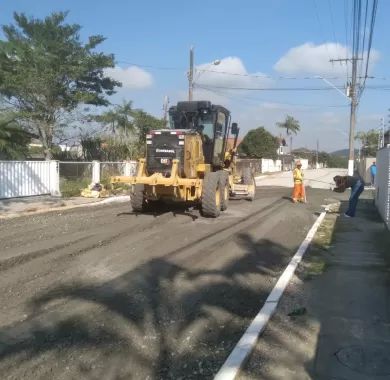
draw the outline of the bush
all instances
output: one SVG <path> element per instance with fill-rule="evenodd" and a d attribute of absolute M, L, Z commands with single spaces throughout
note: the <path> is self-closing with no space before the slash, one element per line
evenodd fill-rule
<path fill-rule="evenodd" d="M 63 198 L 64 197 L 71 197 L 80 196 L 81 190 L 85 188 L 90 184 L 90 180 L 86 179 L 81 179 L 71 180 L 63 178 L 61 178 L 60 181 L 60 190 Z"/>

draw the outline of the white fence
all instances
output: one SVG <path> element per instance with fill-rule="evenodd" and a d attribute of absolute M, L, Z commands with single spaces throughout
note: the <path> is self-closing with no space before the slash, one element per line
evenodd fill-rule
<path fill-rule="evenodd" d="M 84 175 L 88 176 L 88 181 L 96 183 L 100 182 L 101 178 L 113 175 L 124 175 L 128 176 L 136 174 L 137 161 L 123 162 L 106 162 L 102 163 L 98 161 L 88 162 L 69 162 L 47 161 L 0 161 L 0 199 L 8 198 L 45 195 L 49 194 L 55 196 L 60 196 L 60 178 L 63 174 L 59 172 L 62 165 L 67 168 L 65 175 L 75 179 Z M 81 167 L 81 169 L 74 171 L 70 170 L 73 165 L 74 168 Z M 86 170 L 90 166 L 91 170 Z"/>
<path fill-rule="evenodd" d="M 294 166 L 298 160 L 299 162 L 300 160 L 302 167 L 302 169 L 305 170 L 309 169 L 309 163 L 308 159 L 305 159 L 297 158 L 295 159 L 294 160 Z"/>
<path fill-rule="evenodd" d="M 387 148 L 383 148 L 377 152 L 376 162 L 377 168 L 377 175 L 375 179 L 376 185 L 376 197 L 375 202 L 376 206 L 386 225 L 390 228 L 390 147 L 385 147 Z"/>
<path fill-rule="evenodd" d="M 0 161 L 0 198 L 8 198 L 30 196 L 48 194 L 59 195 L 59 188 L 58 165 L 58 161 Z"/>
<path fill-rule="evenodd" d="M 281 160 L 275 160 L 275 161 L 271 159 L 261 159 L 261 173 L 274 172 L 278 172 L 282 170 L 282 165 Z"/>

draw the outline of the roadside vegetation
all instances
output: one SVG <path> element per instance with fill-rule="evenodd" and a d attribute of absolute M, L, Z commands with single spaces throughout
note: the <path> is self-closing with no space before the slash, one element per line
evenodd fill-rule
<path fill-rule="evenodd" d="M 42 19 L 31 18 L 22 13 L 14 12 L 14 24 L 2 26 L 3 38 L 0 42 L 0 159 L 22 159 L 38 154 L 47 159 L 68 159 L 72 160 L 95 159 L 125 160 L 136 157 L 141 153 L 146 134 L 151 129 L 163 126 L 163 121 L 139 109 L 133 109 L 131 101 L 124 101 L 122 105 L 111 105 L 110 98 L 122 84 L 105 73 L 115 67 L 115 55 L 101 52 L 100 47 L 106 38 L 101 35 L 91 35 L 83 42 L 80 37 L 81 25 L 66 23 L 67 12 L 55 12 Z M 63 152 L 58 146 L 76 140 L 84 141 L 82 155 L 67 151 Z M 39 147 L 35 146 L 30 153 L 29 144 L 32 138 L 39 141 Z"/>
<path fill-rule="evenodd" d="M 327 213 L 316 233 L 300 267 L 299 273 L 303 280 L 309 280 L 325 272 L 327 268 L 328 258 L 332 245 L 334 230 L 340 205 L 338 203 L 330 206 L 330 212 Z"/>
<path fill-rule="evenodd" d="M 71 179 L 61 178 L 60 181 L 60 189 L 62 197 L 67 198 L 80 196 L 81 190 L 85 188 L 89 185 L 91 181 L 90 180 L 85 178 L 83 179 Z"/>

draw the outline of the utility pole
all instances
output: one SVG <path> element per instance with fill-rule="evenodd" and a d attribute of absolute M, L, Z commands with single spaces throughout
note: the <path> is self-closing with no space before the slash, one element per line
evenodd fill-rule
<path fill-rule="evenodd" d="M 378 138 L 378 150 L 382 148 L 384 145 L 384 137 L 385 121 L 383 117 L 381 119 L 381 125 L 379 129 Z"/>
<path fill-rule="evenodd" d="M 356 117 L 356 111 L 358 102 L 357 97 L 356 85 L 357 71 L 357 61 L 362 59 L 355 55 L 351 58 L 337 59 L 333 59 L 329 62 L 346 62 L 347 65 L 349 61 L 352 62 L 352 77 L 350 85 L 348 85 L 347 92 L 349 89 L 349 96 L 351 100 L 350 113 L 350 119 L 349 142 L 349 152 L 348 171 L 348 175 L 352 176 L 354 173 L 354 155 L 355 145 L 354 143 L 355 139 Z"/>
<path fill-rule="evenodd" d="M 169 103 L 169 97 L 167 95 L 164 97 L 163 110 L 163 116 L 164 124 L 166 127 L 167 119 Z"/>
<path fill-rule="evenodd" d="M 316 169 L 320 168 L 319 167 L 319 141 L 317 138 L 316 147 Z"/>
<path fill-rule="evenodd" d="M 354 159 L 355 139 L 356 117 L 356 109 L 357 105 L 356 88 L 357 63 L 356 56 L 352 61 L 352 71 L 351 94 L 351 107 L 350 120 L 349 143 L 349 154 L 348 171 L 348 175 L 353 176 L 354 172 Z"/>
<path fill-rule="evenodd" d="M 193 100 L 193 90 L 194 70 L 194 49 L 191 45 L 189 57 L 189 63 L 188 80 L 189 84 L 188 93 L 188 100 L 191 101 Z"/>

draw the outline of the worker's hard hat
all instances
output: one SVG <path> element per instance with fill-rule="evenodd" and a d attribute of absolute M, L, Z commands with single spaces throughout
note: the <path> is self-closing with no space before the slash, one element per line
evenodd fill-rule
<path fill-rule="evenodd" d="M 299 160 L 297 161 L 296 162 L 296 166 L 302 166 L 301 162 Z"/>

